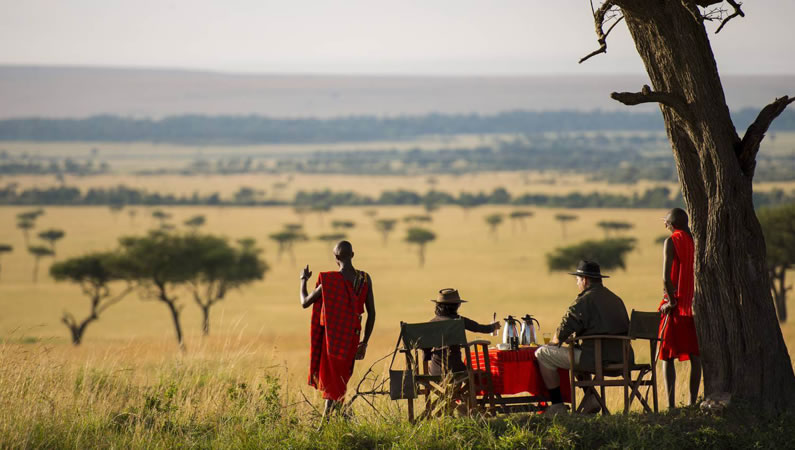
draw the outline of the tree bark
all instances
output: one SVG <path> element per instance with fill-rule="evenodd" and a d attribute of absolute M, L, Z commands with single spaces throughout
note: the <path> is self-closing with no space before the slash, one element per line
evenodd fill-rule
<path fill-rule="evenodd" d="M 752 204 L 752 183 L 753 169 L 741 164 L 742 142 L 732 123 L 706 30 L 693 14 L 694 5 L 687 1 L 617 0 L 656 93 L 663 93 L 667 100 L 660 105 L 676 163 L 683 195 L 690 213 L 696 252 L 696 280 L 694 310 L 704 370 L 705 393 L 730 392 L 734 399 L 741 399 L 767 411 L 792 410 L 795 403 L 795 376 L 776 316 L 770 290 L 763 236 Z"/>
<path fill-rule="evenodd" d="M 206 336 L 205 337 L 209 335 L 210 327 L 209 317 L 210 307 L 209 305 L 205 306 L 201 305 L 200 304 L 203 315 L 203 324 L 202 328 L 203 336 Z"/>
<path fill-rule="evenodd" d="M 176 298 L 169 298 L 166 293 L 164 286 L 158 285 L 159 291 L 158 299 L 167 305 L 171 314 L 175 329 L 177 339 L 180 350 L 184 351 L 186 349 L 184 344 L 183 337 L 179 315 L 180 313 L 179 309 L 176 304 Z"/>

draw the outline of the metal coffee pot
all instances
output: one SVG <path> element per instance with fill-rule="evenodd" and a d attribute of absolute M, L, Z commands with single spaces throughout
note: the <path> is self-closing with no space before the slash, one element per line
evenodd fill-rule
<path fill-rule="evenodd" d="M 519 343 L 522 345 L 538 344 L 537 331 L 540 327 L 539 321 L 531 316 L 532 315 L 527 314 L 522 318 L 522 323 L 521 327 Z"/>
<path fill-rule="evenodd" d="M 502 343 L 511 345 L 511 349 L 518 349 L 519 341 L 519 335 L 518 320 L 513 317 L 510 315 L 504 319 L 505 323 L 505 326 L 503 330 Z"/>

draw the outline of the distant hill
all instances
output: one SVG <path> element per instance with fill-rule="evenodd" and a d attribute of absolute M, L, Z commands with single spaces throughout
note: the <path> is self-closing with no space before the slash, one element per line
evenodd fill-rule
<path fill-rule="evenodd" d="M 83 118 L 104 114 L 137 118 L 159 118 L 187 114 L 210 115 L 256 115 L 284 118 L 324 118 L 354 115 L 394 116 L 435 114 L 492 114 L 516 110 L 532 111 L 595 110 L 617 111 L 629 109 L 609 99 L 609 92 L 637 90 L 646 82 L 643 76 L 602 76 L 586 74 L 579 76 L 473 77 L 273 75 L 250 75 L 189 71 L 111 68 L 0 66 L 0 119 L 31 117 L 62 118 Z M 795 87 L 795 76 L 723 76 L 729 106 L 736 111 L 746 107 L 758 108 L 784 94 L 792 94 Z M 632 110 L 650 112 L 657 108 L 645 104 Z"/>

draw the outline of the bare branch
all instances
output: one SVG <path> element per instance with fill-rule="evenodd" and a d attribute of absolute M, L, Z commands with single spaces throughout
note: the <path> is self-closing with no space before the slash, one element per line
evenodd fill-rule
<path fill-rule="evenodd" d="M 594 13 L 595 28 L 598 39 L 599 48 L 579 60 L 579 63 L 582 63 L 595 55 L 607 52 L 607 37 L 616 25 L 623 19 L 623 15 L 618 16 L 617 9 L 613 1 L 614 0 L 606 0 Z M 616 19 L 608 29 L 605 33 L 603 29 L 605 24 L 614 18 Z M 614 15 L 608 15 L 612 11 Z M 593 3 L 591 3 L 592 9 L 593 11 Z"/>
<path fill-rule="evenodd" d="M 795 101 L 795 97 L 782 96 L 763 108 L 754 122 L 748 127 L 738 150 L 737 154 L 740 165 L 744 173 L 748 176 L 753 176 L 756 163 L 755 159 L 759 149 L 762 140 L 772 122 L 785 110 L 787 106 Z"/>
<path fill-rule="evenodd" d="M 120 293 L 116 296 L 106 301 L 100 306 L 96 309 L 95 315 L 99 315 L 101 313 L 106 309 L 114 304 L 118 303 L 120 301 L 128 294 L 134 290 L 134 286 L 129 284 L 128 284 L 126 288 Z"/>
<path fill-rule="evenodd" d="M 644 85 L 641 91 L 637 93 L 627 92 L 612 92 L 611 98 L 624 104 L 629 106 L 645 103 L 660 103 L 671 108 L 691 126 L 695 123 L 687 103 L 684 99 L 671 93 L 652 91 L 648 85 Z"/>
<path fill-rule="evenodd" d="M 734 13 L 724 18 L 720 25 L 716 31 L 716 34 L 720 32 L 723 27 L 732 19 L 737 16 L 745 17 L 745 15 L 741 8 L 742 3 L 739 3 L 734 0 L 726 0 L 726 2 L 734 8 Z"/>

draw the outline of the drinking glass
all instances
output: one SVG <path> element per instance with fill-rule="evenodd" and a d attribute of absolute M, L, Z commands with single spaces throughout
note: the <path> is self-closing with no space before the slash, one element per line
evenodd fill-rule
<path fill-rule="evenodd" d="M 549 343 L 551 340 L 551 333 L 543 333 L 543 340 L 545 345 L 549 344 Z"/>

